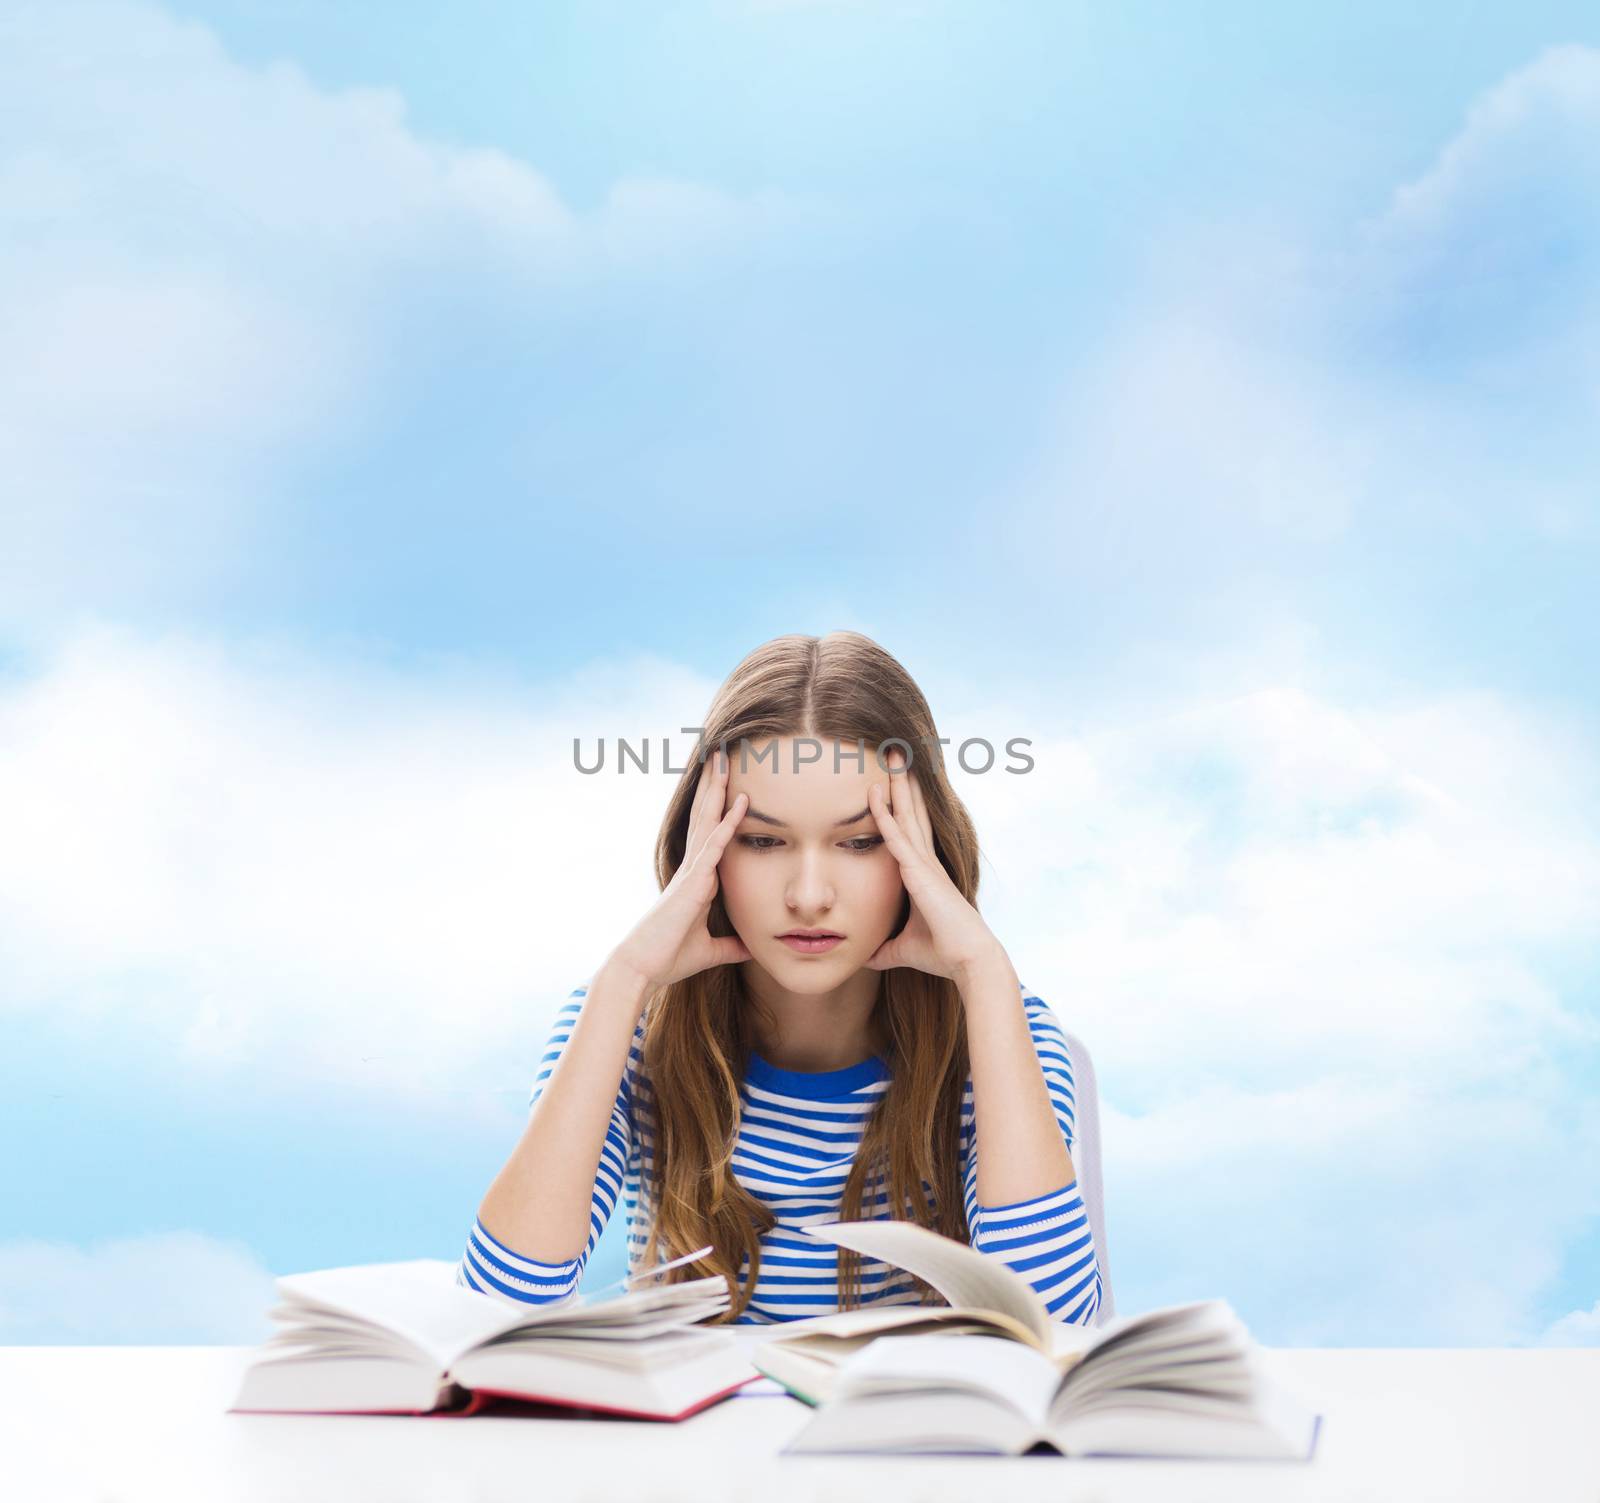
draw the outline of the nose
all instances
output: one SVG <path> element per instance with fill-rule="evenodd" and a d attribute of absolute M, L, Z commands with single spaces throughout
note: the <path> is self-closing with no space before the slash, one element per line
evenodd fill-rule
<path fill-rule="evenodd" d="M 823 853 L 812 851 L 802 854 L 786 891 L 786 903 L 802 923 L 809 923 L 812 919 L 822 917 L 831 907 L 834 900 L 833 886 L 828 878 Z"/>

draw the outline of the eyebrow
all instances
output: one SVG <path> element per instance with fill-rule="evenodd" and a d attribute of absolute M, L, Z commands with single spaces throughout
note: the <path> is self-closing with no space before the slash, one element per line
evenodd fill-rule
<path fill-rule="evenodd" d="M 744 817 L 758 821 L 771 826 L 788 828 L 782 820 L 747 807 Z M 871 811 L 869 806 L 854 815 L 834 822 L 833 828 L 841 828 L 855 824 L 869 816 Z"/>

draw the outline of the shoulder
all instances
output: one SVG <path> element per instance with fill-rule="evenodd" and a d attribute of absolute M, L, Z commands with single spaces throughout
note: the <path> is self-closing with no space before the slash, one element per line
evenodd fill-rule
<path fill-rule="evenodd" d="M 1035 1047 L 1042 1059 L 1051 1058 L 1058 1060 L 1070 1070 L 1071 1060 L 1066 1030 L 1059 1016 L 1041 996 L 1023 983 L 1019 983 L 1026 1016 Z"/>
<path fill-rule="evenodd" d="M 1043 999 L 1024 984 L 1021 989 L 1031 1037 L 1058 1113 L 1064 1113 L 1069 1120 L 1074 1115 L 1075 1097 L 1075 1062 L 1068 1034 L 1058 1015 Z"/>
<path fill-rule="evenodd" d="M 1052 1083 L 1059 1082 L 1069 1095 L 1072 1091 L 1072 1049 L 1066 1028 L 1052 1006 L 1025 984 L 1022 988 L 1022 1006 L 1027 1014 L 1027 1030 L 1034 1041 L 1034 1051 Z"/>
<path fill-rule="evenodd" d="M 1039 993 L 1019 982 L 1020 994 L 1035 1051 L 1047 1075 L 1062 1082 L 1070 1092 L 1073 1070 L 1072 1054 L 1067 1032 L 1059 1016 Z"/>

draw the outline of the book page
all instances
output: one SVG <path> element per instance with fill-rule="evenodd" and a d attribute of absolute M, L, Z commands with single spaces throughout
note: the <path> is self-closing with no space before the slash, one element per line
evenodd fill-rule
<path fill-rule="evenodd" d="M 311 1335 L 327 1311 L 394 1334 L 444 1370 L 463 1353 L 508 1332 L 551 1328 L 566 1333 L 615 1323 L 629 1323 L 678 1305 L 688 1314 L 707 1314 L 712 1283 L 721 1287 L 721 1305 L 727 1304 L 726 1281 L 717 1279 L 661 1288 L 645 1288 L 593 1304 L 568 1301 L 520 1307 L 456 1285 L 454 1264 L 442 1259 L 419 1260 L 354 1266 L 281 1276 L 275 1282 L 280 1297 L 289 1305 L 299 1326 L 294 1335 Z"/>
<path fill-rule="evenodd" d="M 1040 1348 L 1048 1351 L 1052 1324 L 1048 1311 L 1031 1284 L 998 1260 L 917 1224 L 908 1221 L 876 1220 L 828 1223 L 803 1227 L 806 1234 L 820 1241 L 835 1243 L 905 1270 L 926 1281 L 955 1308 L 998 1311 L 1020 1322 Z"/>
<path fill-rule="evenodd" d="M 805 1328 L 791 1331 L 779 1325 L 780 1334 L 772 1339 L 788 1344 L 809 1346 L 819 1351 L 832 1350 L 834 1342 L 847 1341 L 858 1345 L 860 1340 L 882 1333 L 925 1330 L 951 1334 L 968 1330 L 981 1334 L 1008 1336 L 1032 1345 L 1032 1332 L 1018 1320 L 998 1312 L 907 1304 L 884 1307 L 867 1307 L 794 1323 Z"/>
<path fill-rule="evenodd" d="M 1083 1412 L 1062 1413 L 1059 1407 L 1051 1436 L 1066 1455 L 1122 1455 L 1212 1458 L 1253 1458 L 1309 1461 L 1314 1457 L 1321 1416 L 1297 1396 L 1271 1383 L 1262 1385 L 1248 1402 L 1199 1399 L 1196 1395 L 1151 1391 L 1101 1397 Z"/>
<path fill-rule="evenodd" d="M 1071 1372 L 1092 1356 L 1097 1368 L 1126 1353 L 1188 1344 L 1214 1333 L 1225 1332 L 1230 1343 L 1247 1334 L 1225 1301 L 1213 1299 L 1157 1308 L 1149 1311 L 1123 1315 L 1097 1326 L 1080 1327 L 1054 1321 L 1047 1348 L 1063 1372 Z"/>
<path fill-rule="evenodd" d="M 756 1346 L 752 1358 L 757 1368 L 809 1403 L 820 1403 L 830 1394 L 839 1369 L 852 1354 L 884 1334 L 910 1335 L 922 1333 L 944 1335 L 967 1333 L 1012 1340 L 1024 1350 L 1033 1351 L 1030 1333 L 1012 1318 L 993 1312 L 980 1312 L 975 1315 L 944 1307 L 903 1306 L 880 1311 L 858 1310 L 802 1322 L 808 1329 L 764 1340 Z"/>
<path fill-rule="evenodd" d="M 1085 1354 L 1095 1369 L 1128 1360 L 1146 1366 L 1161 1353 L 1217 1340 L 1238 1351 L 1249 1345 L 1249 1334 L 1225 1300 L 1215 1299 L 1166 1307 L 1117 1318 L 1094 1331 Z"/>
<path fill-rule="evenodd" d="M 1093 1349 L 1103 1335 L 1103 1329 L 1099 1328 L 1070 1325 L 1063 1322 L 1052 1322 L 1053 1328 L 1050 1334 L 1050 1350 L 1060 1370 L 1067 1371 Z"/>
<path fill-rule="evenodd" d="M 833 1389 L 833 1402 L 847 1402 L 859 1395 L 888 1393 L 975 1392 L 1002 1398 L 1039 1429 L 1046 1425 L 1060 1376 L 1053 1362 L 1032 1347 L 994 1336 L 882 1336 L 849 1358 L 840 1368 Z"/>
<path fill-rule="evenodd" d="M 1142 1350 L 1119 1348 L 1097 1356 L 1094 1362 L 1068 1375 L 1063 1387 L 1081 1395 L 1124 1387 L 1161 1387 L 1186 1388 L 1216 1392 L 1237 1392 L 1248 1388 L 1253 1374 L 1247 1349 L 1221 1336 L 1210 1336 L 1182 1344 Z"/>
<path fill-rule="evenodd" d="M 1045 1435 L 1006 1401 L 985 1392 L 934 1390 L 923 1392 L 857 1396 L 846 1403 L 821 1405 L 782 1449 L 784 1454 L 847 1453 L 879 1455 L 1019 1455 Z M 893 1469 L 885 1468 L 873 1485 L 886 1492 L 919 1498 L 929 1495 L 926 1490 L 909 1490 L 889 1479 Z M 985 1492 L 970 1486 L 965 1495 L 976 1498 L 999 1494 L 994 1487 Z M 963 1496 L 954 1486 L 940 1496 Z"/>

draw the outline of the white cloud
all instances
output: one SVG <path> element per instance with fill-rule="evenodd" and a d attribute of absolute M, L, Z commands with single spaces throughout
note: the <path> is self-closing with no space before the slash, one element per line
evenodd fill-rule
<path fill-rule="evenodd" d="M 1536 209 L 1532 221 L 1513 226 L 1515 237 L 1480 246 L 1494 256 L 1531 242 L 1576 214 L 1591 227 L 1600 222 L 1592 192 L 1586 197 L 1570 190 L 1582 183 L 1600 187 L 1600 153 L 1594 145 L 1600 126 L 1600 48 L 1576 43 L 1546 47 L 1537 57 L 1490 87 L 1473 102 L 1462 126 L 1421 176 L 1396 188 L 1383 218 L 1372 227 L 1376 235 L 1392 242 L 1402 237 L 1424 240 L 1455 236 L 1486 214 L 1498 218 L 1510 204 Z M 1499 269 L 1494 260 L 1479 265 L 1483 274 Z"/>
<path fill-rule="evenodd" d="M 272 1333 L 266 1312 L 274 1300 L 272 1277 L 242 1244 L 185 1230 L 106 1239 L 86 1247 L 34 1238 L 0 1243 L 0 1345 L 254 1344 Z"/>
<path fill-rule="evenodd" d="M 148 640 L 108 627 L 84 634 L 0 696 L 10 778 L 0 788 L 9 838 L 0 865 L 18 1002 L 83 985 L 121 974 L 169 977 L 147 1004 L 196 1046 L 239 1061 L 272 1043 L 331 1066 L 370 1055 L 378 1017 L 399 1060 L 466 1062 L 522 998 L 552 995 L 614 942 L 629 909 L 571 902 L 631 869 L 636 901 L 649 900 L 647 848 L 669 786 L 664 778 L 583 778 L 569 765 L 572 735 L 670 733 L 708 701 L 712 685 L 662 663 L 597 667 L 570 684 L 526 685 L 463 669 L 412 682 L 357 663 L 330 667 L 271 646 L 234 652 L 190 638 Z M 1071 996 L 1075 1017 L 1117 1049 L 1124 1079 L 1164 1079 L 1187 1063 L 1303 1081 L 1332 1066 L 1407 1071 L 1524 1058 L 1551 1042 L 1593 1040 L 1593 1022 L 1571 1011 L 1533 963 L 1540 948 L 1591 936 L 1600 874 L 1592 764 L 1574 733 L 1484 695 L 1405 710 L 1341 707 L 1288 686 L 1170 710 L 1089 734 L 1035 736 L 1036 774 L 964 780 L 986 838 L 985 903 L 1002 909 L 1034 967 Z M 1027 716 L 992 707 L 974 715 L 951 707 L 951 724 L 1021 725 Z M 1234 1031 L 1249 1027 L 1250 1060 L 1235 1058 Z M 541 946 L 529 923 L 562 937 Z"/>
<path fill-rule="evenodd" d="M 417 132 L 393 88 L 320 89 L 290 62 L 253 66 L 234 61 L 211 31 L 147 5 L 83 2 L 11 7 L 0 25 L 0 94 L 17 129 L 0 154 L 0 467 L 6 475 L 6 548 L 0 552 L 0 619 L 66 618 L 80 601 L 160 600 L 192 583 L 200 567 L 215 582 L 246 561 L 257 518 L 297 445 L 359 431 L 412 329 L 447 284 L 457 320 L 481 317 L 487 330 L 557 302 L 567 313 L 620 281 L 692 276 L 758 242 L 794 243 L 827 217 L 819 201 L 767 190 L 744 196 L 668 176 L 625 175 L 591 214 L 575 211 L 536 167 L 497 149 L 442 144 Z"/>
<path fill-rule="evenodd" d="M 1592 432 L 1600 406 L 1600 359 L 1595 352 L 1600 306 L 1600 48 L 1570 44 L 1549 47 L 1475 99 L 1460 129 L 1421 176 L 1397 187 L 1382 213 L 1360 228 L 1352 261 L 1353 322 L 1384 333 L 1389 350 L 1419 351 L 1427 364 L 1448 367 L 1447 408 L 1433 420 L 1443 425 L 1453 406 L 1469 465 L 1480 463 L 1479 410 L 1540 435 L 1569 424 L 1575 442 L 1589 429 L 1592 441 L 1556 450 L 1572 471 L 1564 479 L 1527 477 L 1526 442 L 1513 447 L 1513 468 L 1494 471 L 1538 530 L 1551 537 L 1600 538 L 1600 506 L 1587 479 L 1593 468 Z"/>
<path fill-rule="evenodd" d="M 993 866 L 983 907 L 1032 985 L 1094 1052 L 1102 1086 L 1111 1265 L 1120 1302 L 1156 1303 L 1224 1292 L 1278 1344 L 1490 1344 L 1528 1340 L 1564 1254 L 1600 1216 L 1600 1112 L 1586 1098 L 1600 1060 L 1600 1024 L 1591 999 L 1573 983 L 1600 930 L 1600 808 L 1592 752 L 1572 727 L 1488 694 L 1458 694 L 1411 706 L 1342 706 L 1305 687 L 1286 686 L 1144 711 L 1084 735 L 1038 737 L 1041 776 L 974 784 L 969 796 Z"/>
<path fill-rule="evenodd" d="M 148 641 L 106 626 L 74 638 L 38 675 L 0 688 L 0 735 L 9 774 L 0 785 L 0 947 L 9 955 L 5 1003 L 139 1017 L 198 1065 L 419 1092 L 464 1089 L 472 1082 L 526 1089 L 532 1049 L 554 1003 L 591 970 L 655 897 L 649 857 L 670 780 L 615 773 L 614 737 L 640 738 L 669 736 L 679 765 L 692 746 L 679 732 L 685 707 L 708 703 L 712 686 L 661 662 L 605 665 L 540 691 L 466 667 L 417 682 L 362 667 L 329 668 L 268 644 L 234 654 L 187 638 Z M 585 777 L 572 767 L 572 737 L 583 736 L 587 758 L 600 734 L 614 744 L 606 773 Z"/>
<path fill-rule="evenodd" d="M 1036 726 L 1034 774 L 959 779 L 985 843 L 983 911 L 1031 984 L 1094 1049 L 1102 1076 L 1113 1261 L 1123 1302 L 1226 1289 L 1267 1329 L 1317 1341 L 1530 1340 L 1540 1293 L 1559 1275 L 1561 1251 L 1600 1213 L 1600 1112 L 1587 1105 L 1580 1076 L 1600 1029 L 1569 975 L 1596 937 L 1600 804 L 1586 744 L 1558 720 L 1484 693 L 1406 705 L 1351 705 L 1295 684 L 1138 710 L 1074 735 L 1042 713 L 947 693 L 928 683 L 945 724 Z M 188 638 L 144 639 L 108 626 L 82 636 L 0 692 L 0 740 L 11 776 L 0 787 L 0 927 L 9 1005 L 127 1022 L 166 1040 L 186 1069 L 373 1093 L 453 1115 L 492 1088 L 519 1102 L 550 1009 L 654 901 L 650 849 L 670 785 L 663 776 L 583 777 L 570 767 L 572 736 L 670 737 L 679 761 L 715 684 L 658 660 L 599 664 L 569 680 L 534 686 L 457 664 L 410 680 L 361 663 L 321 664 L 269 643 L 229 650 Z"/>
<path fill-rule="evenodd" d="M 1151 527 L 1158 527 L 1163 557 L 1192 560 L 1191 541 L 1206 553 L 1255 531 L 1302 543 L 1327 543 L 1344 533 L 1365 494 L 1370 461 L 1359 404 L 1332 386 L 1325 374 L 1266 346 L 1249 346 L 1231 319 L 1194 306 L 1160 309 L 1121 334 L 1058 403 L 1048 451 L 1038 461 L 1043 489 L 1035 517 L 1054 544 L 1045 554 L 1053 562 L 1079 558 L 1137 571 L 1150 552 Z"/>
<path fill-rule="evenodd" d="M 1278 1345 L 1489 1345 L 1526 1343 L 1538 1329 L 1543 1295 L 1562 1274 L 1566 1249 L 1582 1240 L 1600 1215 L 1600 1192 L 1588 1167 L 1600 1153 L 1600 1113 L 1574 1104 L 1576 1088 L 1551 1059 L 1532 1070 L 1510 1068 L 1474 1082 L 1440 1072 L 1409 1081 L 1374 1049 L 1371 1070 L 1330 1071 L 1309 1084 L 1250 1087 L 1201 1066 L 1191 1087 L 1171 1086 L 1138 1115 L 1111 1108 L 1105 1119 L 1110 1257 L 1114 1285 L 1133 1276 L 1144 1302 L 1158 1303 L 1226 1293 L 1264 1338 Z M 1113 1093 L 1118 1079 L 1114 1044 L 1108 1051 Z"/>
<path fill-rule="evenodd" d="M 1322 686 L 1382 676 L 1382 666 L 1345 663 L 1319 571 L 1382 579 L 1381 549 L 1426 581 L 1503 537 L 1509 580 L 1528 535 L 1580 547 L 1600 534 L 1594 475 L 1600 227 L 1600 50 L 1551 49 L 1486 93 L 1433 164 L 1342 248 L 1313 244 L 1268 213 L 1224 224 L 1176 223 L 1156 241 L 1129 297 L 1137 312 L 1080 361 L 1005 534 L 1030 538 L 1025 554 L 1007 554 L 1019 590 L 1052 601 L 1181 598 L 1222 624 L 1231 649 L 1125 653 L 1102 701 L 1075 705 L 1080 732 L 1039 737 L 1035 752 L 1057 775 L 983 786 L 974 798 L 995 870 L 985 907 L 1029 943 L 1026 974 L 1095 1050 L 1109 1104 L 1106 1136 L 1113 1264 L 1150 1301 L 1228 1290 L 1283 1343 L 1529 1342 L 1548 1322 L 1543 1299 L 1600 1216 L 1600 1113 L 1590 1102 L 1600 1068 L 1592 957 L 1600 926 L 1600 786 L 1591 731 L 1577 718 L 1467 686 L 1423 696 Z M 1121 685 L 1149 667 L 1186 687 L 1165 704 Z"/>
<path fill-rule="evenodd" d="M 1588 1310 L 1575 1310 L 1553 1322 L 1543 1334 L 1539 1344 L 1546 1346 L 1600 1346 L 1600 1299 Z"/>
<path fill-rule="evenodd" d="M 1366 1064 L 1374 1047 L 1396 1068 L 1471 1068 L 1487 1049 L 1501 1062 L 1558 1041 L 1595 1041 L 1596 1026 L 1567 1009 L 1534 963 L 1540 947 L 1594 936 L 1600 876 L 1600 801 L 1589 753 L 1575 731 L 1487 695 L 1465 694 L 1410 708 L 1339 708 L 1300 688 L 1275 688 L 1193 707 L 1069 744 L 1040 742 L 1041 762 L 1075 770 L 1037 793 L 1045 807 L 1020 794 L 1012 817 L 1030 824 L 1047 814 L 1052 849 L 1008 885 L 1042 943 L 1046 968 L 1072 979 L 1089 1017 L 1113 1030 L 1128 1064 L 1167 1070 L 1184 1061 L 1226 1067 L 1238 1028 L 1249 1027 L 1253 1067 L 1302 1074 Z"/>
<path fill-rule="evenodd" d="M 138 255 L 204 248 L 218 254 L 264 247 L 291 255 L 297 269 L 326 266 L 321 290 L 353 293 L 364 270 L 404 255 L 469 256 L 492 241 L 523 270 L 589 275 L 596 250 L 612 243 L 632 257 L 662 228 L 670 240 L 695 218 L 733 234 L 742 230 L 741 199 L 701 183 L 667 177 L 626 179 L 612 190 L 610 206 L 594 216 L 576 213 L 538 169 L 497 148 L 452 146 L 430 140 L 411 127 L 404 97 L 393 88 L 320 89 L 291 61 L 251 67 L 234 61 L 208 27 L 176 20 L 160 8 L 115 0 L 79 0 L 67 5 L 27 6 L 8 23 L 0 81 L 32 138 L 0 162 L 11 195 L 3 212 L 12 219 Z M 767 191 L 751 199 L 766 222 L 820 210 L 820 204 Z M 174 225 L 162 210 L 182 211 Z"/>
<path fill-rule="evenodd" d="M 1488 517 L 1519 535 L 1577 543 L 1600 540 L 1600 499 L 1593 484 L 1600 421 L 1600 49 L 1576 44 L 1550 48 L 1484 92 L 1423 173 L 1395 187 L 1380 213 L 1318 241 L 1267 209 L 1218 223 L 1187 216 L 1162 227 L 1127 280 L 1131 314 L 1084 354 L 1057 395 L 1046 438 L 1028 466 L 1010 526 L 1034 540 L 1020 567 L 1033 589 L 1098 589 L 1106 577 L 1143 597 L 1194 593 L 1207 579 L 1261 581 L 1255 594 L 1384 538 L 1415 556 L 1432 541 L 1479 537 Z"/>

